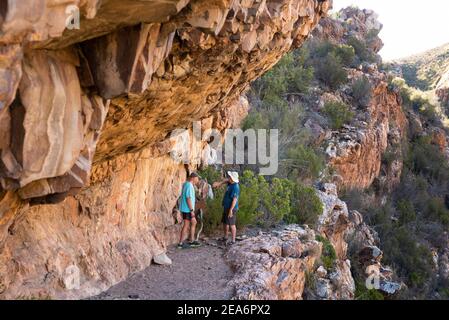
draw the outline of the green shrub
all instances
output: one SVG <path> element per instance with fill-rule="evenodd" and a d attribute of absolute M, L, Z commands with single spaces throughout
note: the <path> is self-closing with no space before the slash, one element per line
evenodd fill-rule
<path fill-rule="evenodd" d="M 335 52 L 336 54 L 340 59 L 343 65 L 347 67 L 351 67 L 354 61 L 355 57 L 355 51 L 353 47 L 348 45 L 339 45 L 335 47 Z"/>
<path fill-rule="evenodd" d="M 431 103 L 429 97 L 428 93 L 423 92 L 418 89 L 409 87 L 406 83 L 404 79 L 400 78 L 393 78 L 390 84 L 391 86 L 399 88 L 403 102 L 403 106 L 410 108 L 415 111 L 419 113 L 423 118 L 432 124 L 440 124 L 441 118 L 437 111 L 436 106 Z"/>
<path fill-rule="evenodd" d="M 209 167 L 206 167 L 201 170 L 199 170 L 198 174 L 204 179 L 205 179 L 211 184 L 214 182 L 221 180 L 222 176 L 221 177 L 221 172 L 217 170 L 212 166 L 207 166 Z"/>
<path fill-rule="evenodd" d="M 336 130 L 341 129 L 343 125 L 351 122 L 355 114 L 350 110 L 348 105 L 344 103 L 336 101 L 331 102 L 327 102 L 324 107 L 324 112 L 327 116 L 329 118 L 331 127 Z"/>
<path fill-rule="evenodd" d="M 411 143 L 406 161 L 406 166 L 411 169 L 414 173 L 423 175 L 437 181 L 445 181 L 449 180 L 449 166 L 444 155 L 441 151 L 438 146 L 431 144 L 431 137 L 427 136 L 423 136 L 416 139 Z"/>
<path fill-rule="evenodd" d="M 317 78 L 324 82 L 329 87 L 334 90 L 338 89 L 341 85 L 347 82 L 348 78 L 347 72 L 344 69 L 340 58 L 333 52 L 331 52 L 324 58 L 318 60 L 315 65 L 316 73 Z"/>
<path fill-rule="evenodd" d="M 242 176 L 240 180 L 240 186 L 239 209 L 237 222 L 240 227 L 254 224 L 256 221 L 262 214 L 260 210 L 261 188 L 260 184 L 263 178 L 262 176 L 256 176 L 253 172 L 249 171 L 245 171 Z"/>
<path fill-rule="evenodd" d="M 437 197 L 433 197 L 428 201 L 426 211 L 426 216 L 430 219 L 438 221 L 444 225 L 446 226 L 449 225 L 449 211 L 446 207 L 444 201 L 444 199 Z"/>
<path fill-rule="evenodd" d="M 314 73 L 313 67 L 309 66 L 305 66 L 305 61 L 308 57 L 308 53 L 306 49 L 302 49 L 286 55 L 280 60 L 278 64 L 269 71 L 261 78 L 254 82 L 253 89 L 254 93 L 258 96 L 264 105 L 268 107 L 285 107 L 287 104 L 283 97 L 284 94 L 291 93 L 303 94 L 308 92 Z"/>
<path fill-rule="evenodd" d="M 297 178 L 304 180 L 305 179 L 311 179 L 313 180 L 319 177 L 320 174 L 325 167 L 325 160 L 323 155 L 311 147 L 304 145 L 300 144 L 296 146 L 291 148 L 287 152 L 287 156 L 289 160 L 289 166 L 292 170 L 291 176 Z"/>
<path fill-rule="evenodd" d="M 329 41 L 323 40 L 325 41 L 315 40 L 308 43 L 308 44 L 310 48 L 311 55 L 313 59 L 318 59 L 327 57 L 330 53 L 334 52 L 335 48 L 335 45 Z"/>
<path fill-rule="evenodd" d="M 284 179 L 274 178 L 271 184 L 265 183 L 261 193 L 261 200 L 262 204 L 265 214 L 265 218 L 266 224 L 274 225 L 280 222 L 291 210 L 291 199 L 293 188 L 293 184 L 290 180 Z"/>
<path fill-rule="evenodd" d="M 248 129 L 266 129 L 270 128 L 270 122 L 268 117 L 264 115 L 265 114 L 261 111 L 255 111 L 251 110 L 245 119 L 242 125 L 242 130 L 245 131 Z"/>
<path fill-rule="evenodd" d="M 420 104 L 418 102 L 419 107 L 418 108 L 419 113 L 428 121 L 433 124 L 437 124 L 440 120 L 440 116 L 438 114 L 434 105 L 427 102 Z"/>
<path fill-rule="evenodd" d="M 329 270 L 333 268 L 337 257 L 335 249 L 331 243 L 328 239 L 317 234 L 316 239 L 316 240 L 323 243 L 323 246 L 321 258 L 320 258 L 325 268 Z"/>
<path fill-rule="evenodd" d="M 372 289 L 371 290 L 366 288 L 366 286 L 364 282 L 356 282 L 356 286 L 355 297 L 356 300 L 385 300 L 384 296 L 378 290 Z"/>
<path fill-rule="evenodd" d="M 353 36 L 348 39 L 347 43 L 354 48 L 356 56 L 363 62 L 375 63 L 377 60 L 375 53 L 368 49 L 367 44 L 367 43 Z"/>
<path fill-rule="evenodd" d="M 412 202 L 407 200 L 400 200 L 397 205 L 397 207 L 399 214 L 399 221 L 401 225 L 408 224 L 408 223 L 416 221 L 416 214 L 414 206 Z"/>
<path fill-rule="evenodd" d="M 274 178 L 270 183 L 262 176 L 256 175 L 251 171 L 247 170 L 241 175 L 240 187 L 239 208 L 237 221 L 238 227 L 243 227 L 257 224 L 266 227 L 271 227 L 284 220 L 290 223 L 311 224 L 315 224 L 323 209 L 321 201 L 316 194 L 314 189 L 297 184 L 287 179 Z M 221 225 L 221 220 L 223 211 L 222 204 L 224 189 L 216 191 L 214 199 L 209 199 L 208 202 L 207 214 L 205 220 L 205 231 L 210 233 Z"/>
<path fill-rule="evenodd" d="M 362 106 L 367 106 L 370 102 L 372 94 L 372 87 L 371 83 L 367 77 L 366 76 L 362 76 L 355 81 L 352 86 L 353 96 L 355 102 Z"/>
<path fill-rule="evenodd" d="M 291 211 L 290 202 L 291 196 L 293 189 L 293 183 L 286 179 L 274 178 L 270 184 L 263 176 L 256 175 L 251 171 L 247 170 L 242 174 L 240 185 L 241 190 L 239 200 L 238 224 L 241 227 L 257 223 L 264 226 L 272 226 L 278 223 Z"/>
<path fill-rule="evenodd" d="M 411 231 L 404 227 L 385 229 L 385 226 L 380 229 L 380 235 L 382 240 L 382 247 L 384 254 L 384 262 L 394 266 L 396 272 L 402 277 L 407 279 L 407 283 L 410 287 L 419 288 L 432 277 L 432 264 L 433 266 L 430 250 L 416 241 L 415 236 Z"/>
<path fill-rule="evenodd" d="M 317 65 L 330 54 L 334 54 L 344 66 L 350 67 L 353 63 L 355 58 L 355 51 L 353 47 L 348 45 L 340 44 L 334 44 L 329 41 L 325 40 L 326 41 L 313 41 L 308 45 L 311 49 L 311 54 L 313 59 L 315 59 L 314 64 Z"/>
<path fill-rule="evenodd" d="M 323 205 L 321 201 L 317 195 L 314 188 L 305 186 L 298 183 L 299 184 L 294 185 L 291 198 L 291 209 L 290 213 L 286 215 L 284 220 L 288 223 L 302 224 L 306 224 L 312 227 L 316 225 L 318 221 L 319 216 L 323 213 Z"/>
<path fill-rule="evenodd" d="M 203 228 L 205 234 L 210 234 L 217 230 L 221 226 L 222 222 L 223 209 L 222 204 L 222 200 L 224 195 L 224 191 L 225 190 L 221 189 L 214 192 L 214 199 L 207 199 L 207 210 L 204 217 L 204 230 Z"/>
<path fill-rule="evenodd" d="M 314 272 L 306 271 L 305 274 L 305 289 L 312 291 L 312 292 L 316 290 L 317 277 L 316 276 Z"/>

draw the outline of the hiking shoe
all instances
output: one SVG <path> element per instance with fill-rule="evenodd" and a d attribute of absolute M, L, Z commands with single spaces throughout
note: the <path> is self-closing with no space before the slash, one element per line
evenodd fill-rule
<path fill-rule="evenodd" d="M 179 243 L 177 247 L 179 249 L 186 249 L 190 247 L 188 244 L 184 243 Z"/>
<path fill-rule="evenodd" d="M 193 248 L 199 247 L 202 245 L 197 241 L 192 241 L 194 242 L 190 242 L 189 245 L 189 246 Z"/>
<path fill-rule="evenodd" d="M 219 237 L 218 241 L 221 242 L 227 243 L 228 242 L 228 238 L 224 237 L 220 238 Z"/>
<path fill-rule="evenodd" d="M 231 246 L 235 244 L 237 242 L 235 241 L 230 240 L 226 241 L 225 245 L 227 246 Z"/>

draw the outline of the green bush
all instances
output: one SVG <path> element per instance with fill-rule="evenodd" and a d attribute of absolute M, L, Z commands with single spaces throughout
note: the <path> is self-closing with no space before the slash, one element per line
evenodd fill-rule
<path fill-rule="evenodd" d="M 329 270 L 333 269 L 335 261 L 336 261 L 337 257 L 335 249 L 331 243 L 328 239 L 317 234 L 316 239 L 316 240 L 323 243 L 323 246 L 321 258 L 320 258 L 325 268 Z"/>
<path fill-rule="evenodd" d="M 353 96 L 355 102 L 362 106 L 367 106 L 370 102 L 372 94 L 372 87 L 371 83 L 367 77 L 366 76 L 362 76 L 355 81 L 352 86 Z"/>
<path fill-rule="evenodd" d="M 304 145 L 300 144 L 291 148 L 287 152 L 287 156 L 289 160 L 289 166 L 292 170 L 290 175 L 298 180 L 298 178 L 303 180 L 308 179 L 314 180 L 318 178 L 320 174 L 325 167 L 325 160 L 323 155 L 311 147 Z"/>
<path fill-rule="evenodd" d="M 353 63 L 355 58 L 355 51 L 353 47 L 348 45 L 340 44 L 334 44 L 329 41 L 326 40 L 322 41 L 311 41 L 308 45 L 310 48 L 312 59 L 315 59 L 314 64 L 317 65 L 330 54 L 334 54 L 344 66 L 350 67 Z"/>
<path fill-rule="evenodd" d="M 377 58 L 374 52 L 373 52 L 367 47 L 367 43 L 353 36 L 348 39 L 347 44 L 353 47 L 356 55 L 360 60 L 362 62 L 376 63 L 377 62 Z"/>
<path fill-rule="evenodd" d="M 222 200 L 224 195 L 224 191 L 225 190 L 221 189 L 214 192 L 214 199 L 207 199 L 207 210 L 204 217 L 204 230 L 203 228 L 205 234 L 211 234 L 219 228 L 222 224 L 222 217 L 223 213 Z"/>
<path fill-rule="evenodd" d="M 270 183 L 262 176 L 256 175 L 251 171 L 247 170 L 241 175 L 240 187 L 239 208 L 237 221 L 238 227 L 243 227 L 256 224 L 266 227 L 276 226 L 282 219 L 290 223 L 308 224 L 312 225 L 316 224 L 317 220 L 323 209 L 322 204 L 315 192 L 313 188 L 297 184 L 287 179 L 274 178 Z M 209 199 L 208 202 L 207 214 L 205 218 L 205 232 L 210 232 L 215 230 L 221 225 L 221 221 L 223 210 L 222 205 L 222 201 L 224 194 L 224 189 L 216 190 L 214 199 Z"/>
<path fill-rule="evenodd" d="M 411 109 L 417 112 L 426 120 L 432 124 L 437 125 L 441 124 L 441 118 L 437 111 L 436 106 L 431 103 L 428 93 L 423 92 L 418 89 L 409 87 L 406 83 L 404 79 L 400 78 L 395 78 L 391 80 L 390 85 L 394 87 L 399 88 L 400 92 L 403 102 L 403 106 Z"/>
<path fill-rule="evenodd" d="M 258 96 L 262 102 L 266 107 L 286 107 L 287 103 L 282 97 L 287 93 L 303 94 L 307 93 L 314 75 L 314 69 L 310 66 L 305 66 L 305 61 L 308 57 L 308 53 L 306 49 L 302 49 L 286 55 L 280 60 L 278 64 L 269 71 L 262 77 L 254 82 L 252 89 L 254 94 Z"/>
<path fill-rule="evenodd" d="M 245 171 L 241 180 L 241 194 L 239 202 L 239 219 L 243 220 L 242 223 L 247 224 L 255 223 L 255 219 L 259 218 L 258 223 L 265 226 L 272 226 L 280 222 L 286 214 L 290 212 L 290 200 L 293 184 L 289 180 L 274 178 L 270 185 L 263 176 L 257 176 L 251 171 Z"/>
<path fill-rule="evenodd" d="M 272 226 L 280 222 L 285 216 L 291 212 L 291 208 L 290 204 L 293 190 L 294 183 L 289 180 L 285 179 L 274 178 L 270 184 L 263 176 L 255 175 L 252 171 L 246 170 L 241 177 L 240 186 L 239 208 L 237 222 L 239 227 L 257 224 L 264 226 Z M 223 210 L 221 202 L 224 194 L 224 190 L 218 190 L 214 199 L 208 201 L 208 214 L 207 229 L 217 228 L 220 224 Z"/>
<path fill-rule="evenodd" d="M 407 200 L 400 200 L 397 205 L 397 207 L 399 214 L 399 221 L 401 225 L 403 225 L 416 221 L 416 214 L 414 206 L 412 202 Z"/>
<path fill-rule="evenodd" d="M 240 186 L 239 209 L 237 223 L 241 227 L 254 224 L 256 221 L 262 214 L 260 210 L 260 201 L 262 192 L 261 188 L 262 178 L 264 182 L 264 178 L 261 176 L 256 176 L 253 172 L 249 171 L 245 171 L 240 180 Z"/>
<path fill-rule="evenodd" d="M 353 47 L 348 45 L 339 45 L 335 47 L 335 52 L 336 54 L 340 59 L 343 65 L 347 67 L 351 67 L 354 61 L 355 57 L 355 51 Z"/>
<path fill-rule="evenodd" d="M 217 170 L 212 166 L 210 166 L 203 168 L 204 169 L 198 171 L 198 174 L 204 179 L 205 179 L 211 184 L 214 182 L 221 180 L 222 176 L 221 177 L 221 172 Z"/>
<path fill-rule="evenodd" d="M 316 73 L 317 78 L 324 82 L 329 87 L 334 90 L 338 89 L 341 85 L 347 82 L 348 78 L 347 72 L 344 69 L 340 58 L 333 51 L 324 58 L 318 60 L 315 65 Z"/>
<path fill-rule="evenodd" d="M 351 122 L 355 114 L 350 110 L 348 105 L 344 103 L 336 101 L 331 102 L 327 102 L 324 107 L 324 112 L 327 116 L 329 118 L 331 127 L 336 130 L 341 129 L 343 125 Z"/>
<path fill-rule="evenodd" d="M 384 296 L 378 290 L 372 289 L 371 290 L 366 288 L 366 286 L 364 282 L 356 282 L 355 300 L 385 300 Z"/>
<path fill-rule="evenodd" d="M 445 181 L 449 180 L 449 166 L 444 154 L 441 151 L 438 146 L 431 144 L 431 137 L 428 136 L 418 137 L 418 138 L 411 142 L 406 160 L 406 166 L 411 169 L 414 173 L 423 175 L 437 181 Z"/>
<path fill-rule="evenodd" d="M 425 103 L 420 104 L 418 108 L 419 113 L 428 121 L 433 124 L 437 124 L 440 120 L 440 117 L 437 112 L 436 107 L 436 106 L 428 102 L 423 102 Z"/>
<path fill-rule="evenodd" d="M 437 197 L 433 197 L 428 201 L 426 211 L 425 213 L 428 218 L 441 223 L 446 226 L 449 225 L 449 211 L 446 207 L 444 201 L 444 199 Z"/>
<path fill-rule="evenodd" d="M 433 266 L 430 250 L 424 246 L 419 244 L 414 237 L 417 237 L 410 230 L 404 227 L 392 227 L 390 222 L 389 228 L 385 225 L 379 228 L 380 234 L 382 241 L 381 245 L 384 253 L 384 260 L 386 264 L 392 265 L 397 273 L 402 277 L 406 279 L 409 286 L 415 288 L 419 288 L 432 277 L 432 264 Z"/>
<path fill-rule="evenodd" d="M 312 227 L 316 225 L 318 221 L 319 216 L 323 213 L 323 205 L 321 201 L 317 195 L 314 188 L 305 186 L 298 183 L 294 185 L 292 192 L 291 201 L 291 211 L 285 216 L 284 220 L 288 223 L 302 224 L 306 224 Z"/>
<path fill-rule="evenodd" d="M 274 178 L 271 185 L 266 184 L 266 188 L 263 188 L 262 197 L 261 201 L 265 212 L 265 218 L 266 224 L 274 225 L 280 222 L 291 210 L 291 201 L 290 201 L 293 189 L 293 184 L 290 180 L 284 179 Z"/>

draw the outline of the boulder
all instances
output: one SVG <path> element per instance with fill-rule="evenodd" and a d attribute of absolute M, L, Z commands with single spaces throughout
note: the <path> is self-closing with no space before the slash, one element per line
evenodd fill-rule
<path fill-rule="evenodd" d="M 153 258 L 153 262 L 156 264 L 161 265 L 170 265 L 172 264 L 172 260 L 168 257 L 166 253 L 162 253 L 157 255 L 156 254 Z"/>

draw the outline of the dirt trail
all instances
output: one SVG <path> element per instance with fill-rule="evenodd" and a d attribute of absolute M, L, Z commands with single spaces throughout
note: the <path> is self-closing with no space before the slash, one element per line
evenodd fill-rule
<path fill-rule="evenodd" d="M 90 299 L 97 300 L 134 299 L 149 300 L 177 300 L 181 299 L 192 300 L 227 300 L 231 298 L 234 289 L 228 283 L 232 276 L 232 271 L 225 262 L 223 256 L 224 250 L 217 247 L 206 245 L 201 246 L 203 247 L 192 249 L 186 249 L 180 250 L 175 247 L 170 247 L 167 253 L 174 263 L 170 266 L 164 266 L 152 265 L 142 271 L 131 276 L 126 280 L 118 284 L 97 296 Z"/>

